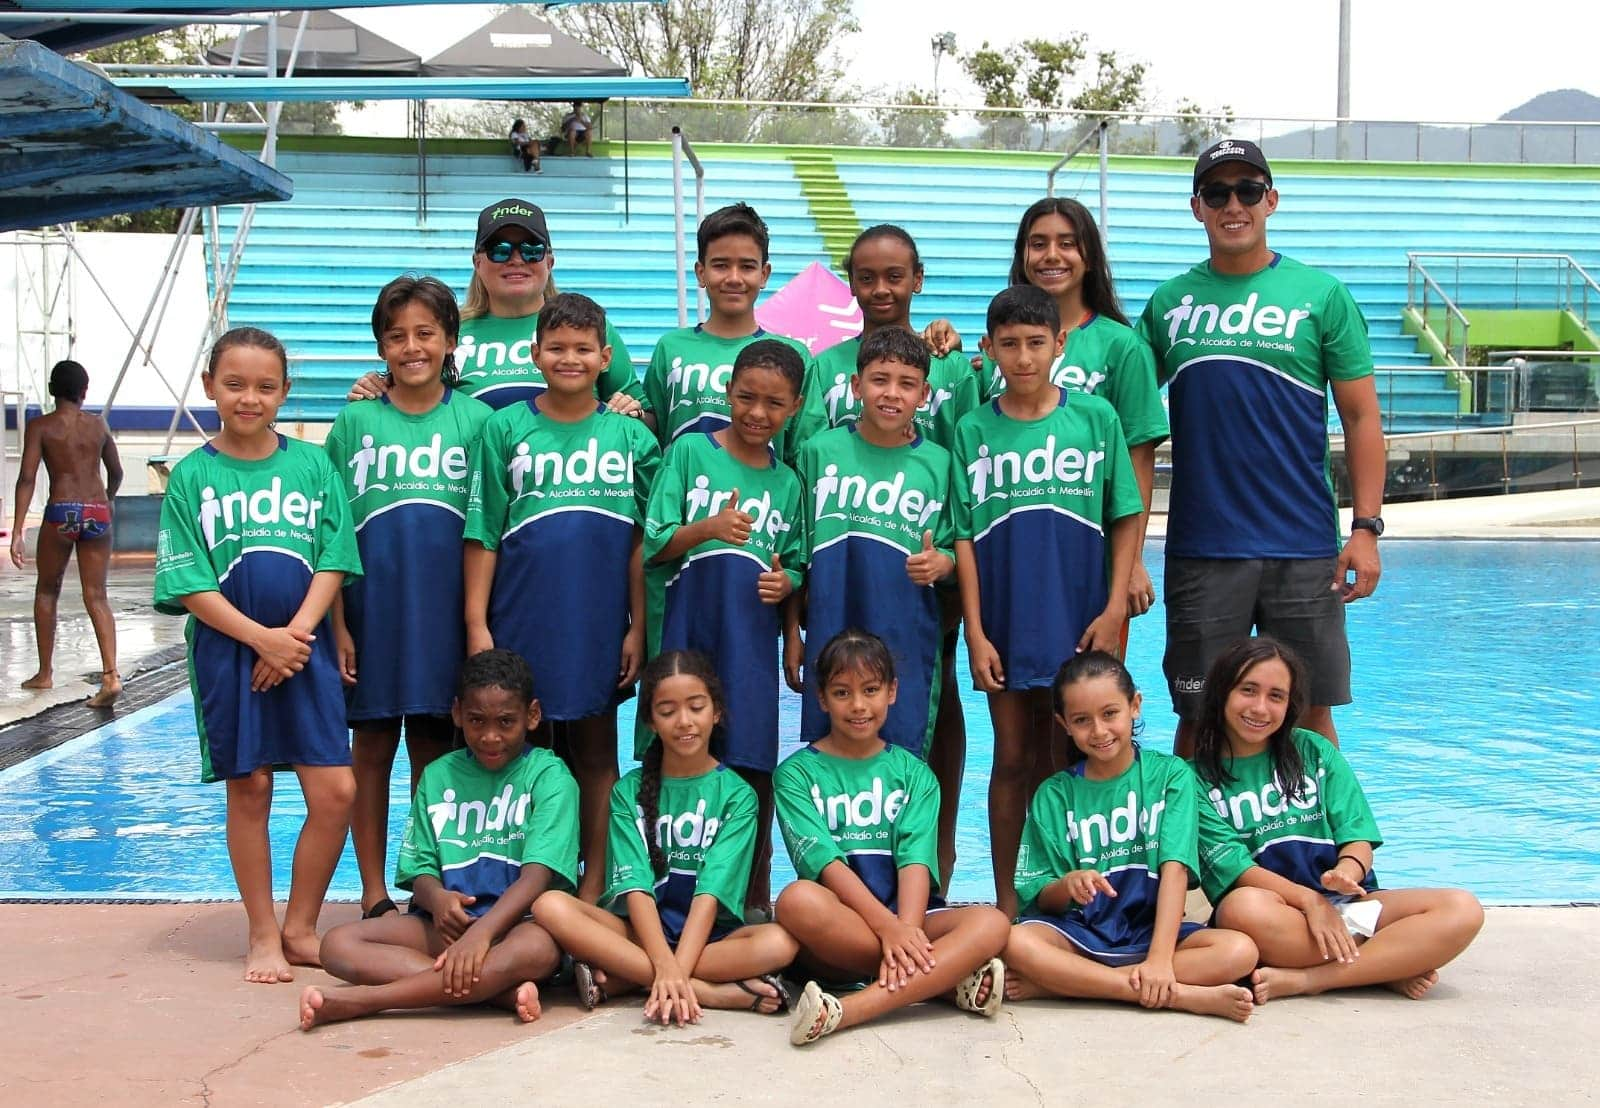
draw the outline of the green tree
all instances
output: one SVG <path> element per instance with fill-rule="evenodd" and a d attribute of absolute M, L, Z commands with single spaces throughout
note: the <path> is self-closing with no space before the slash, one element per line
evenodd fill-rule
<path fill-rule="evenodd" d="M 932 92 L 913 87 L 898 89 L 890 95 L 890 105 L 874 109 L 871 115 L 881 134 L 880 140 L 883 145 L 895 147 L 944 147 L 952 144 L 945 127 L 951 113 L 940 107 Z"/>
<path fill-rule="evenodd" d="M 1236 118 L 1233 109 L 1227 105 L 1212 109 L 1203 108 L 1194 98 L 1186 98 L 1177 106 L 1179 143 L 1177 152 L 1181 155 L 1196 156 L 1214 141 L 1220 138 L 1230 129 Z"/>
<path fill-rule="evenodd" d="M 978 87 L 988 107 L 1027 110 L 1039 127 L 1039 145 L 1049 144 L 1052 121 L 1064 111 L 1087 113 L 1138 110 L 1144 106 L 1147 94 L 1144 85 L 1147 69 L 1145 63 L 1125 61 L 1113 51 L 1096 51 L 1095 70 L 1087 80 L 1080 80 L 1080 67 L 1089 57 L 1087 37 L 1080 32 L 1056 40 L 1030 39 L 998 50 L 985 41 L 979 49 L 961 58 L 963 68 Z M 1006 124 L 1005 112 L 987 116 L 992 128 L 1009 126 L 1025 139 L 1018 119 Z"/>

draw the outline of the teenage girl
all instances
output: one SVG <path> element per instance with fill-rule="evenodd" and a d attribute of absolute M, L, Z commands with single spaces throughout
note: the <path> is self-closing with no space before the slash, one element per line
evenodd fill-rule
<path fill-rule="evenodd" d="M 801 583 L 807 551 L 799 478 L 778 457 L 773 444 L 798 406 L 804 371 L 802 356 L 785 340 L 755 339 L 736 352 L 726 393 L 731 422 L 680 435 L 668 451 L 651 494 L 644 535 L 649 619 L 654 649 L 692 649 L 712 658 L 730 710 L 720 757 L 752 784 L 761 802 L 754 868 L 745 907 L 770 912 L 771 778 L 778 750 L 778 679 L 775 648 L 781 630 L 780 607 Z M 636 754 L 643 756 L 648 731 L 636 731 Z"/>
<path fill-rule="evenodd" d="M 1154 601 L 1153 585 L 1143 565 L 1142 552 L 1152 494 L 1156 448 L 1170 436 L 1167 416 L 1158 391 L 1153 354 L 1148 345 L 1135 334 L 1121 308 L 1100 232 L 1087 208 L 1075 199 L 1048 197 L 1031 204 L 1019 222 L 1008 284 L 1031 285 L 1049 293 L 1056 301 L 1067 344 L 1051 368 L 1051 381 L 1062 388 L 1095 394 L 1109 401 L 1118 414 L 1144 505 L 1139 544 L 1128 588 L 1128 618 L 1146 613 Z M 992 358 L 985 358 L 979 372 L 985 401 L 1006 390 L 1005 380 Z"/>
<path fill-rule="evenodd" d="M 201 379 L 206 394 L 216 405 L 222 428 L 210 442 L 187 455 L 174 467 L 162 505 L 153 590 L 158 611 L 191 615 L 186 631 L 190 678 L 200 742 L 202 780 L 227 782 L 226 832 L 229 854 L 250 930 L 245 980 L 264 984 L 292 980 L 291 964 L 318 966 L 317 918 L 349 827 L 354 785 L 336 650 L 327 614 L 345 578 L 362 573 L 343 485 L 324 451 L 276 432 L 272 423 L 289 390 L 286 352 L 276 337 L 245 326 L 218 338 Z M 291 766 L 304 792 L 307 814 L 295 850 L 288 904 L 281 929 L 275 917 L 268 824 L 276 767 Z"/>
<path fill-rule="evenodd" d="M 450 713 L 455 674 L 465 654 L 461 549 L 467 494 L 468 459 L 492 408 L 455 390 L 454 358 L 459 319 L 453 293 L 435 277 L 401 276 L 386 285 L 377 298 L 371 320 L 378 353 L 388 366 L 387 392 L 375 401 L 351 403 L 336 418 L 325 447 L 342 476 L 366 576 L 347 584 L 332 610 L 342 676 L 347 688 L 346 717 L 354 732 L 353 760 L 357 786 L 352 832 L 362 884 L 361 905 L 366 917 L 397 911 L 385 880 L 390 779 L 402 729 L 405 733 L 412 793 L 425 765 L 451 749 L 453 734 Z"/>
<path fill-rule="evenodd" d="M 1245 1021 L 1253 1009 L 1251 991 L 1232 983 L 1254 969 L 1257 948 L 1245 935 L 1183 921 L 1186 892 L 1198 878 L 1196 801 L 1193 774 L 1180 759 L 1135 743 L 1142 699 L 1127 668 L 1111 653 L 1092 651 L 1074 656 L 1060 667 L 1053 690 L 1057 718 L 1076 748 L 1070 768 L 1047 779 L 1034 796 L 1024 832 L 1015 885 L 1023 911 L 1005 951 L 1008 1000 L 1053 996 L 1117 1000 L 1153 1008 L 1173 1008 Z"/>
<path fill-rule="evenodd" d="M 1372 870 L 1373 852 L 1382 840 L 1360 785 L 1340 751 L 1316 732 L 1296 727 L 1306 708 L 1306 679 L 1301 661 L 1282 644 L 1265 637 L 1242 639 L 1221 654 L 1208 674 L 1196 741 L 1195 765 L 1204 795 L 1218 818 L 1201 821 L 1202 875 L 1207 898 L 1217 906 L 1216 923 L 1248 934 L 1259 948 L 1262 965 L 1253 976 L 1255 1001 L 1379 983 L 1418 1000 L 1438 981 L 1437 970 L 1463 952 L 1483 926 L 1483 910 L 1472 893 L 1457 889 L 1379 890 Z"/>
<path fill-rule="evenodd" d="M 535 906 L 536 916 L 575 958 L 580 1005 L 588 1009 L 620 990 L 649 987 L 645 1018 L 682 1024 L 698 1021 L 702 1007 L 751 1010 L 766 1014 L 787 1013 L 791 999 L 776 973 L 792 962 L 798 947 L 786 931 L 772 922 L 744 927 L 744 896 L 756 840 L 758 803 L 753 789 L 711 754 L 712 737 L 724 717 L 720 685 L 709 659 L 695 652 L 669 651 L 656 656 L 642 672 L 640 698 L 654 735 L 641 766 L 623 777 L 612 793 L 609 838 L 608 912 L 560 892 L 547 892 Z"/>
<path fill-rule="evenodd" d="M 816 980 L 809 981 L 797 1003 L 790 1041 L 797 1046 L 923 1000 L 945 996 L 963 1009 L 993 1017 L 1003 1004 L 1006 970 L 999 958 L 1010 928 L 1000 911 L 987 905 L 945 909 L 937 880 L 938 785 L 929 767 L 903 748 L 885 744 L 879 733 L 897 693 L 893 658 L 882 639 L 852 628 L 834 637 L 821 651 L 812 678 L 831 722 L 828 735 L 788 757 L 774 776 L 778 819 L 799 880 L 785 889 L 777 904 L 778 919 L 799 943 L 801 965 L 827 980 L 868 981 L 865 987 L 841 997 L 824 991 Z"/>

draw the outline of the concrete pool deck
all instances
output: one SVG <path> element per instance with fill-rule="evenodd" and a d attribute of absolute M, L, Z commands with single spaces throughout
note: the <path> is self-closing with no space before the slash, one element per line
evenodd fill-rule
<path fill-rule="evenodd" d="M 52 904 L 0 907 L 0 1102 L 168 1104 L 437 1103 L 569 1095 L 586 1084 L 618 1103 L 815 1103 L 820 1092 L 937 1104 L 962 1100 L 1030 1104 L 1072 1096 L 1094 1102 L 1188 1103 L 1218 1091 L 1243 1106 L 1303 1097 L 1318 1101 L 1570 1103 L 1592 1100 L 1600 1087 L 1591 1016 L 1600 997 L 1600 909 L 1589 907 L 1493 908 L 1480 938 L 1422 1003 L 1374 990 L 1270 1003 L 1246 1025 L 1097 1004 L 1035 1003 L 1016 1006 L 992 1022 L 929 1005 L 799 1051 L 787 1046 L 787 1022 L 740 1013 L 711 1013 L 695 1028 L 664 1030 L 642 1024 L 637 1000 L 621 1000 L 585 1017 L 565 990 L 551 993 L 541 1021 L 525 1028 L 500 1011 L 430 1012 L 332 1026 L 304 1035 L 295 1030 L 296 998 L 304 983 L 332 984 L 320 971 L 300 970 L 295 985 L 251 986 L 238 977 L 245 938 L 238 904 Z M 55 691 L 25 694 L 16 684 L 33 671 L 32 572 L 0 567 L 0 727 L 87 695 L 98 661 L 72 570 L 61 603 Z M 1600 539 L 1600 489 L 1392 506 L 1385 511 L 1390 538 Z M 150 563 L 120 559 L 111 576 L 123 673 L 172 658 L 183 622 L 149 608 Z M 351 905 L 329 905 L 324 926 L 352 917 Z"/>

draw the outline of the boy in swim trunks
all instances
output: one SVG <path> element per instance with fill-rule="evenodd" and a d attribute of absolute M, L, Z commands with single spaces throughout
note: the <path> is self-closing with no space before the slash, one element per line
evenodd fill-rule
<path fill-rule="evenodd" d="M 21 466 L 15 489 L 15 509 L 10 554 L 14 566 L 25 566 L 24 520 L 33 496 L 38 466 L 42 459 L 48 476 L 49 496 L 35 554 L 38 575 L 33 610 L 39 657 L 39 671 L 21 684 L 23 688 L 45 690 L 53 687 L 52 661 L 59 596 L 67 564 L 76 547 L 84 602 L 93 626 L 102 662 L 100 690 L 88 699 L 89 707 L 109 707 L 122 690 L 116 659 L 115 627 L 105 588 L 111 548 L 111 502 L 124 476 L 115 443 L 103 417 L 81 410 L 88 383 L 87 371 L 77 361 L 61 360 L 52 369 L 48 388 L 56 403 L 53 411 L 26 424 Z"/>

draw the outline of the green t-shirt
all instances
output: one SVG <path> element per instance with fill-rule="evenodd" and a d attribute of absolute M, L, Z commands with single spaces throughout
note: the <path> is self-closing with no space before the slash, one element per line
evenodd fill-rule
<path fill-rule="evenodd" d="M 1088 320 L 1069 333 L 1063 353 L 1052 366 L 1051 382 L 1062 388 L 1097 395 L 1109 401 L 1118 414 L 1128 447 L 1165 441 L 1169 432 L 1167 415 L 1159 393 L 1154 359 L 1149 345 L 1126 325 L 1100 314 L 1092 314 Z M 983 401 L 990 401 L 1005 391 L 1005 381 L 992 357 L 983 356 Z"/>
<path fill-rule="evenodd" d="M 1309 888 L 1321 890 L 1320 875 L 1336 863 L 1339 845 L 1364 841 L 1376 847 L 1382 842 L 1376 822 L 1355 775 L 1339 749 L 1315 732 L 1298 728 L 1291 735 L 1305 766 L 1300 798 L 1287 800 L 1278 782 L 1269 752 L 1240 759 L 1224 759 L 1224 769 L 1233 781 L 1215 785 L 1200 781 L 1199 788 L 1214 817 L 1200 821 L 1203 887 L 1207 898 L 1215 905 L 1252 863 Z M 1376 889 L 1376 881 L 1369 872 L 1366 887 Z"/>
<path fill-rule="evenodd" d="M 608 842 L 609 878 L 603 900 L 622 916 L 627 914 L 626 893 L 638 891 L 652 895 L 669 933 L 679 934 L 696 896 L 711 895 L 718 901 L 717 923 L 724 928 L 742 926 L 745 895 L 749 881 L 758 823 L 758 802 L 754 789 L 732 770 L 720 765 L 709 772 L 693 777 L 661 777 L 655 835 L 669 870 L 658 877 L 651 868 L 642 811 L 637 802 L 644 771 L 638 767 L 624 776 L 612 790 Z"/>
<path fill-rule="evenodd" d="M 576 885 L 578 850 L 578 788 L 562 760 L 547 749 L 530 747 L 495 773 L 483 767 L 469 749 L 458 749 L 430 763 L 422 773 L 401 840 L 396 863 L 396 886 L 409 891 L 420 876 L 432 876 L 448 890 L 477 898 L 466 910 L 472 916 L 482 916 L 518 877 L 524 864 L 543 864 L 553 873 L 551 887 L 572 890 Z"/>
<path fill-rule="evenodd" d="M 802 409 L 796 420 L 790 441 L 796 449 L 819 431 L 857 421 L 862 407 L 849 382 L 857 371 L 857 359 L 862 339 L 854 338 L 838 344 L 817 355 L 807 372 Z M 956 422 L 979 404 L 977 379 L 972 373 L 968 357 L 957 350 L 931 359 L 928 377 L 930 396 L 914 413 L 914 424 L 921 435 L 948 449 L 954 440 Z"/>
<path fill-rule="evenodd" d="M 455 356 L 459 375 L 458 392 L 472 395 L 498 410 L 546 391 L 545 380 L 534 361 L 532 351 L 539 312 L 525 317 L 509 318 L 486 316 L 463 320 Z M 639 399 L 643 391 L 632 365 L 631 358 L 619 332 L 607 321 L 605 341 L 612 349 L 611 360 L 596 382 L 597 397 L 603 402 L 619 391 Z"/>
<path fill-rule="evenodd" d="M 1348 290 L 1335 277 L 1278 254 L 1255 274 L 1221 275 L 1207 261 L 1157 287 L 1137 324 L 1138 333 L 1154 350 L 1158 379 L 1167 386 L 1172 430 L 1173 469 L 1166 547 L 1168 557 L 1231 559 L 1334 557 L 1338 549 L 1338 522 L 1328 454 L 1328 391 L 1330 384 L 1371 376 L 1373 367 L 1365 320 Z"/>
<path fill-rule="evenodd" d="M 1180 861 L 1191 874 L 1191 885 L 1198 881 L 1197 812 L 1193 774 L 1181 759 L 1139 746 L 1130 769 L 1114 778 L 1099 781 L 1083 775 L 1084 762 L 1041 783 L 1031 803 L 1018 857 L 1015 884 L 1023 915 L 1038 911 L 1037 898 L 1047 885 L 1076 869 L 1092 869 L 1104 874 L 1119 894 L 1112 902 L 1100 906 L 1101 896 L 1088 907 L 1109 908 L 1127 919 L 1153 919 L 1162 863 Z"/>
<path fill-rule="evenodd" d="M 928 869 L 931 891 L 939 892 L 937 841 L 939 789 L 931 768 L 900 746 L 887 745 L 880 753 L 864 759 L 845 758 L 823 752 L 814 745 L 797 750 L 779 765 L 773 777 L 775 808 L 785 844 L 798 876 L 817 881 L 825 868 L 836 860 L 849 866 L 881 902 L 893 909 L 897 903 L 899 870 L 916 864 Z"/>
<path fill-rule="evenodd" d="M 729 425 L 730 419 L 727 391 L 734 361 L 742 348 L 759 339 L 775 339 L 792 346 L 809 362 L 808 348 L 797 340 L 759 330 L 750 335 L 737 338 L 721 338 L 697 326 L 670 330 L 658 341 L 643 379 L 643 405 L 656 416 L 658 437 L 664 448 L 689 431 L 713 431 Z M 771 443 L 779 458 L 788 457 L 787 438 L 790 429 L 786 426 Z"/>

